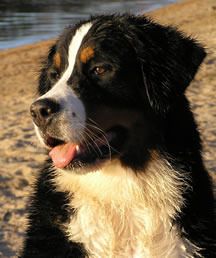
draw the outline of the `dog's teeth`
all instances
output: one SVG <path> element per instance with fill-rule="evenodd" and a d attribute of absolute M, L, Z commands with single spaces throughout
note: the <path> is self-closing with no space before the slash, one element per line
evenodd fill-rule
<path fill-rule="evenodd" d="M 80 153 L 80 149 L 79 145 L 76 145 L 76 149 L 77 153 Z"/>

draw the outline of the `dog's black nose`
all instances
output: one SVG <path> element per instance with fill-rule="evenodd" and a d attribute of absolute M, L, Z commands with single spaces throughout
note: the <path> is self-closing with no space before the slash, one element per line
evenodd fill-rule
<path fill-rule="evenodd" d="M 49 121 L 50 121 L 54 114 L 58 113 L 60 110 L 60 105 L 53 100 L 46 98 L 48 99 L 40 99 L 36 101 L 32 104 L 30 108 L 30 112 L 34 122 L 37 126 L 42 127 L 46 126 Z"/>

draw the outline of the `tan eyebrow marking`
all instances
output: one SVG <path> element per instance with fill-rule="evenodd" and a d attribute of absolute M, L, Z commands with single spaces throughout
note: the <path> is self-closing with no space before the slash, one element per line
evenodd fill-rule
<path fill-rule="evenodd" d="M 94 50 L 93 48 L 89 46 L 89 47 L 84 48 L 81 52 L 80 55 L 80 60 L 84 63 L 85 63 L 94 56 Z"/>
<path fill-rule="evenodd" d="M 61 57 L 59 52 L 58 52 L 54 55 L 54 59 L 52 60 L 54 60 L 54 64 L 57 69 L 59 69 L 61 64 Z"/>

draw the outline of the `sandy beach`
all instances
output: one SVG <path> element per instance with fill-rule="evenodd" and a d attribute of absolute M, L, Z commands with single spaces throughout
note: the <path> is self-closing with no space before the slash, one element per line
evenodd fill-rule
<path fill-rule="evenodd" d="M 29 114 L 29 107 L 32 101 L 36 96 L 36 91 L 37 79 L 41 62 L 53 40 L 46 41 L 0 52 L 0 111 L 0 205 L 0 257 L 16 257 L 22 245 L 26 223 L 26 207 L 29 194 L 39 167 L 45 156 L 44 151 L 40 146 L 36 138 L 31 120 Z M 203 156 L 206 167 L 212 176 L 216 181 L 216 4 L 215 0 L 189 0 L 176 3 L 157 10 L 147 14 L 161 23 L 165 24 L 174 25 L 187 34 L 197 38 L 205 47 L 208 55 L 195 78 L 191 84 L 187 91 L 187 95 L 191 102 L 191 106 L 197 120 L 202 137 L 204 149 Z"/>

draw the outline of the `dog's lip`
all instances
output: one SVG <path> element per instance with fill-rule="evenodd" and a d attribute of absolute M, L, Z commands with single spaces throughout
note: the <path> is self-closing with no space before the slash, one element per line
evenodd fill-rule
<path fill-rule="evenodd" d="M 43 138 L 46 146 L 48 149 L 51 149 L 57 146 L 67 144 L 65 143 L 69 143 L 70 142 L 56 137 L 51 136 L 48 134 L 43 134 Z M 110 130 L 106 133 L 102 134 L 95 138 L 94 144 L 97 144 L 98 146 L 106 144 L 111 140 L 114 135 L 114 133 Z M 80 147 L 84 145 L 84 143 L 73 143 L 77 146 L 77 150 L 78 152 L 80 151 Z"/>
<path fill-rule="evenodd" d="M 90 155 L 90 153 L 89 146 L 83 143 L 79 143 L 79 144 L 71 142 L 64 142 L 60 141 L 61 144 L 52 147 L 49 153 L 54 165 L 58 168 L 64 168 L 68 166 L 73 160 L 81 158 L 81 159 L 86 156 Z M 93 144 L 95 145 L 95 149 L 91 151 L 99 152 L 98 153 L 98 157 L 99 159 L 106 156 L 104 153 L 104 148 L 111 148 L 110 143 L 116 135 L 113 131 L 110 131 L 105 134 L 96 137 Z M 54 140 L 51 141 L 54 142 Z M 55 141 L 58 142 L 58 141 L 58 140 Z"/>
<path fill-rule="evenodd" d="M 92 165 L 112 157 L 114 155 L 120 155 L 122 148 L 127 137 L 127 129 L 121 126 L 114 126 L 105 132 L 97 135 L 94 139 L 88 140 L 87 138 L 81 142 L 70 142 L 70 141 L 54 137 L 53 135 L 43 133 L 42 135 L 45 145 L 49 152 L 49 156 L 50 156 L 52 160 L 54 165 L 58 168 L 67 169 L 74 168 L 78 165 L 83 164 L 81 166 Z"/>
<path fill-rule="evenodd" d="M 54 137 L 53 137 L 49 135 L 43 135 L 43 136 L 46 146 L 50 149 L 54 148 L 56 146 L 64 144 L 65 142 L 64 140 Z"/>

